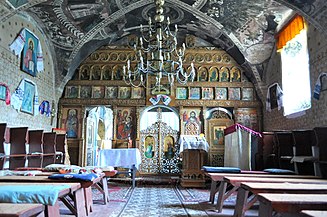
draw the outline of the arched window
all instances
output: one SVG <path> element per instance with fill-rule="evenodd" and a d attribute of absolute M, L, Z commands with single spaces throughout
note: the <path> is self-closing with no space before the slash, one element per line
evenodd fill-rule
<path fill-rule="evenodd" d="M 311 108 L 311 97 L 310 80 L 309 61 L 309 57 L 307 43 L 307 32 L 305 27 L 303 18 L 297 14 L 291 21 L 283 30 L 279 35 L 277 46 L 283 46 L 280 50 L 281 54 L 282 68 L 282 80 L 283 94 L 284 116 L 287 116 L 301 112 Z"/>

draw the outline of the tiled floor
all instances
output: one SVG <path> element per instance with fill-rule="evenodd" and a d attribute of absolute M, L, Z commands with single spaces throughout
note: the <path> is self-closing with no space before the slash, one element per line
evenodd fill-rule
<path fill-rule="evenodd" d="M 128 202 L 128 195 L 126 198 L 122 198 L 127 195 L 130 189 L 130 184 L 127 180 L 122 179 L 112 181 L 118 185 L 116 186 L 109 183 L 110 201 L 106 206 L 95 200 L 93 207 L 93 211 L 88 217 L 134 217 L 133 212 L 121 212 L 127 202 L 131 208 L 134 204 L 142 204 L 148 211 L 136 216 L 158 217 L 165 216 L 177 216 L 175 215 L 169 215 L 168 213 L 158 212 L 159 206 L 149 206 L 151 204 L 159 203 L 164 200 L 158 201 L 161 199 L 155 194 L 147 193 L 147 203 L 140 203 L 140 197 L 134 197 Z M 226 203 L 221 213 L 218 213 L 214 206 L 208 202 L 209 196 L 209 187 L 200 190 L 201 195 L 194 193 L 200 191 L 195 189 L 188 189 L 187 191 L 191 194 L 196 194 L 190 196 L 196 197 L 192 200 L 184 201 L 182 206 L 189 214 L 192 217 L 198 216 L 201 212 L 201 216 L 224 217 L 234 216 L 233 215 L 234 210 L 231 202 Z M 171 180 L 168 178 L 148 177 L 144 179 L 138 179 L 136 188 L 140 189 L 155 188 L 154 192 L 163 192 L 163 186 L 171 185 L 174 186 L 179 183 L 175 180 Z M 247 212 L 246 215 L 248 217 L 257 216 L 259 212 L 255 209 Z M 71 217 L 68 210 L 63 208 L 61 212 L 67 214 L 62 216 Z M 173 204 L 161 204 L 161 206 L 176 206 Z M 201 197 L 198 202 L 195 202 L 197 197 Z M 120 183 L 125 189 L 120 188 Z M 151 211 L 151 209 L 156 209 L 158 210 Z M 134 193 L 139 192 L 140 191 L 135 191 Z M 181 206 L 177 204 L 176 207 Z M 183 214 L 178 216 L 184 216 Z M 152 213 L 152 215 L 148 214 Z"/>

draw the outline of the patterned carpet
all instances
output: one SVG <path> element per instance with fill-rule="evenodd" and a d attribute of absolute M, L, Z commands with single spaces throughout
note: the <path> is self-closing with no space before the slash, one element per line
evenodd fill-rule
<path fill-rule="evenodd" d="M 169 185 L 154 185 L 150 186 L 149 185 L 145 186 L 139 186 L 134 189 L 129 200 L 124 208 L 118 217 L 135 217 L 152 216 L 156 217 L 179 216 L 200 216 L 208 216 L 205 211 L 201 209 L 201 207 L 198 202 L 198 199 L 194 198 L 186 203 L 185 198 L 181 193 L 175 186 Z"/>
<path fill-rule="evenodd" d="M 235 203 L 236 195 L 233 195 L 225 201 L 225 204 L 223 213 L 217 213 L 214 205 L 209 202 L 209 186 L 206 188 L 184 188 L 175 182 L 160 182 L 156 180 L 151 182 L 139 181 L 138 180 L 136 188 L 133 189 L 130 182 L 118 181 L 110 181 L 109 182 L 109 192 L 110 202 L 107 206 L 102 205 L 102 196 L 99 191 L 93 189 L 94 210 L 89 217 L 162 217 L 169 217 L 173 216 L 186 217 L 209 217 L 229 217 L 233 216 L 233 206 Z M 71 217 L 72 215 L 70 211 L 61 210 L 68 215 L 61 215 L 64 216 Z M 246 215 L 250 217 L 254 215 Z M 217 199 L 217 194 L 216 196 L 215 202 Z"/>
<path fill-rule="evenodd" d="M 233 215 L 233 206 L 235 205 L 236 195 L 233 195 L 226 200 L 223 213 L 217 213 L 214 205 L 209 202 L 209 185 L 205 188 L 184 188 L 180 186 L 178 182 L 163 180 L 152 179 L 150 180 L 138 180 L 136 189 L 131 189 L 131 183 L 127 181 L 117 180 L 113 180 L 109 181 L 109 189 L 110 201 L 109 206 L 104 207 L 103 205 L 96 206 L 94 211 L 90 217 L 96 216 L 97 217 L 135 217 L 144 216 L 148 217 L 173 216 L 186 216 L 195 217 L 193 216 L 229 217 Z M 95 202 L 102 199 L 102 195 L 98 191 L 94 189 L 93 194 L 93 198 Z M 228 212 L 226 216 L 225 210 Z M 217 194 L 215 200 L 217 200 Z"/>

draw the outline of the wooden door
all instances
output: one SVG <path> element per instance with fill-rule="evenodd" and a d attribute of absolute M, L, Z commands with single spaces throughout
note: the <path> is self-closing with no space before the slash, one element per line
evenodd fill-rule
<path fill-rule="evenodd" d="M 160 114 L 157 121 L 153 124 L 144 130 L 140 131 L 140 149 L 142 161 L 140 168 L 140 173 L 147 174 L 171 174 L 180 172 L 179 165 L 179 156 L 178 131 L 173 129 L 166 123 L 161 121 Z M 160 110 L 157 111 L 160 113 Z"/>

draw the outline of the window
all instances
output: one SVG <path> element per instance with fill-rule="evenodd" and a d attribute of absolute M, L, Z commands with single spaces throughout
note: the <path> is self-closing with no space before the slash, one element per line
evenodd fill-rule
<path fill-rule="evenodd" d="M 296 36 L 287 42 L 285 46 L 281 49 L 282 71 L 282 78 L 283 94 L 284 116 L 286 116 L 300 112 L 311 108 L 311 98 L 310 81 L 309 62 L 309 58 L 307 46 L 307 32 L 304 27 Z"/>

